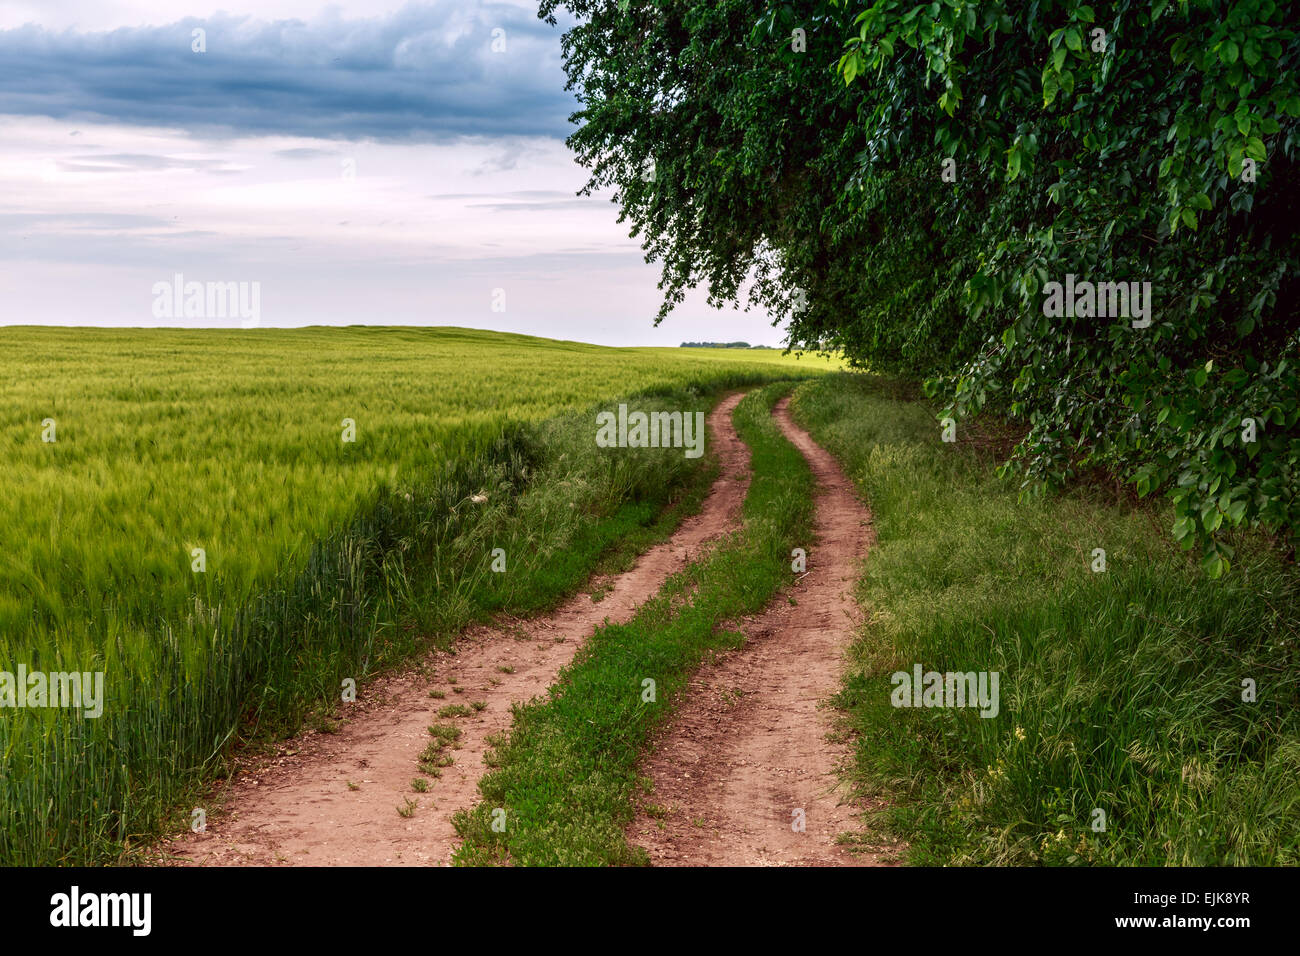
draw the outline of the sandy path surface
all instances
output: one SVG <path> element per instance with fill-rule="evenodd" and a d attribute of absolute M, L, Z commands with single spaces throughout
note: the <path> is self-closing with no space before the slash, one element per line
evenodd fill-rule
<path fill-rule="evenodd" d="M 723 469 L 697 515 L 686 519 L 668 541 L 643 554 L 631 571 L 591 582 L 593 593 L 606 592 L 598 604 L 588 592 L 577 595 L 551 615 L 469 631 L 450 652 L 433 652 L 426 661 L 426 676 L 413 672 L 375 681 L 343 715 L 350 718 L 335 734 L 311 733 L 287 742 L 279 751 L 239 774 L 222 795 L 221 808 L 208 810 L 206 832 L 181 834 L 157 848 L 160 862 L 212 865 L 425 865 L 447 863 L 459 841 L 450 821 L 453 813 L 478 801 L 477 781 L 487 769 L 483 760 L 489 736 L 509 731 L 512 704 L 543 695 L 594 628 L 604 621 L 623 622 L 710 541 L 736 528 L 749 481 L 749 452 L 732 427 L 731 414 L 742 395 L 726 396 L 709 416 L 709 439 Z M 411 788 L 411 780 L 419 775 L 418 757 L 430 741 L 429 724 L 450 722 L 437 716 L 440 707 L 485 702 L 483 710 L 451 720 L 464 731 L 453 761 L 422 795 Z M 397 812 L 410 799 L 417 805 L 409 818 Z M 443 700 L 429 697 L 431 689 L 444 692 Z"/>
<path fill-rule="evenodd" d="M 646 848 L 654 865 L 867 865 L 883 862 L 878 852 L 854 853 L 836 840 L 840 834 L 860 829 L 856 818 L 863 808 L 847 803 L 834 770 L 851 756 L 848 745 L 828 742 L 834 723 L 826 702 L 839 688 L 844 655 L 861 617 L 852 593 L 859 566 L 871 542 L 869 515 L 835 460 L 791 420 L 785 398 L 773 410 L 778 425 L 809 462 L 817 481 L 814 542 L 807 544 L 807 574 L 760 615 L 737 622 L 747 639 L 743 648 L 723 654 L 696 674 L 680 707 L 642 766 L 654 782 L 654 817 L 642 812 L 628 830 L 628 841 Z"/>

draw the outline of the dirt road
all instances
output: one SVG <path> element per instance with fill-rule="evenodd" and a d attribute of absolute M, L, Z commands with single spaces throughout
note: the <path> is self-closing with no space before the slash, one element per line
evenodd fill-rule
<path fill-rule="evenodd" d="M 646 848 L 654 865 L 868 865 L 889 861 L 889 847 L 857 855 L 836 840 L 844 832 L 857 830 L 856 814 L 862 809 L 848 804 L 837 783 L 836 766 L 850 757 L 848 746 L 828 741 L 834 725 L 824 702 L 839 689 L 842 657 L 860 620 L 852 593 L 859 566 L 872 540 L 868 514 L 835 460 L 791 420 L 786 399 L 773 410 L 780 428 L 809 461 L 817 481 L 815 541 L 805 544 L 808 571 L 788 594 L 779 596 L 764 613 L 737 623 L 747 639 L 744 647 L 726 654 L 696 675 L 677 712 L 643 766 L 654 783 L 651 813 L 642 813 L 628 830 L 629 842 Z"/>
<path fill-rule="evenodd" d="M 159 861 L 211 865 L 425 865 L 447 863 L 458 841 L 450 820 L 453 813 L 476 803 L 489 737 L 509 730 L 512 704 L 543 695 L 594 628 L 605 620 L 623 622 L 709 542 L 736 528 L 749 481 L 749 451 L 736 435 L 730 416 L 742 395 L 725 397 L 708 417 L 710 447 L 717 452 L 722 470 L 698 514 L 685 520 L 668 541 L 646 552 L 629 572 L 592 582 L 592 594 L 580 593 L 551 615 L 516 622 L 514 626 L 476 629 L 459 639 L 453 653 L 435 652 L 427 661 L 430 678 L 411 672 L 370 684 L 337 734 L 313 733 L 288 742 L 277 755 L 237 776 L 217 808 L 208 811 L 206 832 L 182 834 L 159 847 Z M 458 749 L 446 751 L 455 759 L 423 794 L 413 791 L 420 754 L 431 740 L 427 727 L 449 721 L 463 729 Z M 472 712 L 455 718 L 439 718 L 439 709 L 458 704 Z M 591 595 L 605 592 L 598 604 Z"/>

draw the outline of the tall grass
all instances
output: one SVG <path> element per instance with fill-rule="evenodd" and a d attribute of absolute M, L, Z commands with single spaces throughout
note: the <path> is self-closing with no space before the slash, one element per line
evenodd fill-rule
<path fill-rule="evenodd" d="M 1300 576 L 1264 540 L 1242 536 L 1233 573 L 1214 583 L 1167 540 L 1168 511 L 1133 505 L 1096 488 L 1024 503 L 967 440 L 945 446 L 932 411 L 889 382 L 862 376 L 837 376 L 801 386 L 791 404 L 797 419 L 844 462 L 873 511 L 878 538 L 859 591 L 871 618 L 854 647 L 853 665 L 838 700 L 859 735 L 854 778 L 864 791 L 881 795 L 890 805 L 878 822 L 910 842 L 909 861 L 924 864 L 1295 865 L 1300 859 Z M 971 710 L 893 708 L 889 675 L 917 664 L 938 671 L 1000 671 L 1001 713 L 990 720 Z M 1106 571 L 1092 571 L 1097 548 L 1106 550 Z M 1246 679 L 1256 682 L 1258 700 L 1242 700 Z"/>
<path fill-rule="evenodd" d="M 700 390 L 790 375 L 777 360 L 700 362 L 667 350 L 634 352 L 459 330 L 319 329 L 247 333 L 3 329 L 0 334 L 6 372 L 0 405 L 1 474 L 8 494 L 0 504 L 0 669 L 104 671 L 108 699 L 98 720 L 62 708 L 0 711 L 0 861 L 12 864 L 97 863 L 155 832 L 173 802 L 241 736 L 292 731 L 310 706 L 339 699 L 342 678 L 359 678 L 496 609 L 533 610 L 572 590 L 617 537 L 648 523 L 688 481 L 693 465 L 677 450 L 601 453 L 594 446 L 593 416 L 572 411 L 619 394 L 669 394 L 667 408 L 705 407 Z M 207 573 L 191 572 L 191 547 L 207 549 Z M 489 571 L 494 546 L 507 550 L 507 574 Z M 356 420 L 357 442 L 340 442 L 342 418 Z M 57 443 L 41 443 L 41 420 L 57 422 Z"/>

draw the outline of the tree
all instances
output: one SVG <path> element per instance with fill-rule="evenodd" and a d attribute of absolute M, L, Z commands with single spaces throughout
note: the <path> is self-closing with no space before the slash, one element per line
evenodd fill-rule
<path fill-rule="evenodd" d="M 1024 422 L 1028 431 L 1009 464 L 1030 492 L 1067 481 L 1084 468 L 1101 465 L 1127 477 L 1143 495 L 1162 488 L 1177 504 L 1173 534 L 1188 547 L 1200 542 L 1206 571 L 1217 576 L 1231 556 L 1222 529 L 1254 524 L 1295 536 L 1300 525 L 1297 360 L 1298 199 L 1294 173 L 1300 46 L 1281 5 L 1265 0 L 1113 3 L 1102 21 L 1090 6 L 1063 2 L 876 2 L 858 14 L 841 0 L 794 4 L 731 0 L 712 3 L 630 1 L 564 4 L 580 21 L 563 38 L 566 69 L 582 104 L 570 144 L 593 173 L 588 189 L 610 185 L 649 259 L 662 263 L 663 318 L 692 286 L 705 285 L 713 305 L 739 301 L 748 277 L 749 300 L 788 320 L 791 348 L 830 343 L 858 365 L 923 378 L 955 417 L 989 408 Z M 1047 309 L 1047 291 L 1074 281 L 1107 286 L 1107 309 Z M 1113 315 L 1122 282 L 1150 283 L 1149 315 Z M 547 0 L 540 14 L 551 18 L 561 4 Z"/>

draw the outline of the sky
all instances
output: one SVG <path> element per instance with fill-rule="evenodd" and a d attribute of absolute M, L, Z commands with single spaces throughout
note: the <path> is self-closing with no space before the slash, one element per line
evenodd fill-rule
<path fill-rule="evenodd" d="M 785 334 L 761 311 L 715 310 L 700 289 L 657 328 L 659 266 L 647 263 L 607 193 L 578 197 L 587 177 L 564 144 L 578 102 L 565 88 L 559 41 L 566 23 L 544 24 L 532 2 L 346 0 L 327 4 L 293 0 L 185 0 L 0 0 L 0 324 L 248 328 L 332 324 L 457 325 L 616 345 L 678 345 L 683 339 L 781 345 Z"/>

